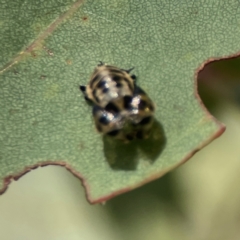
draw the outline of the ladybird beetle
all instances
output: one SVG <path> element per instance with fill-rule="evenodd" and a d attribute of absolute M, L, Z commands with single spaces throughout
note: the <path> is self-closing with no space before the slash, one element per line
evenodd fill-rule
<path fill-rule="evenodd" d="M 80 89 L 84 94 L 86 100 L 90 102 L 93 106 L 92 112 L 97 130 L 101 133 L 121 140 L 125 142 L 128 142 L 134 139 L 143 139 L 149 136 L 154 119 L 153 117 L 155 108 L 153 102 L 149 97 L 136 83 L 136 75 L 130 75 L 130 73 L 133 68 L 126 70 L 100 62 L 100 63 L 95 69 L 90 79 L 89 83 L 85 86 L 81 85 Z"/>

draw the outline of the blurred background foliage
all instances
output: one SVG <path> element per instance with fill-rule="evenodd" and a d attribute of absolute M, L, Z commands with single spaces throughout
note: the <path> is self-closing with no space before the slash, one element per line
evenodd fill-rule
<path fill-rule="evenodd" d="M 32 171 L 17 181 L 10 184 L 9 188 L 5 194 L 0 197 L 0 214 L 1 240 L 14 240 L 18 239 L 31 240 L 49 239 L 54 240 L 96 239 L 101 240 L 153 240 L 164 239 L 227 240 L 238 240 L 240 235 L 240 193 L 238 185 L 240 178 L 240 58 L 210 62 L 199 74 L 198 78 L 199 93 L 206 107 L 217 119 L 226 124 L 227 130 L 223 135 L 199 152 L 185 164 L 159 179 L 133 191 L 120 195 L 109 201 L 104 205 L 90 205 L 85 198 L 85 194 L 80 181 L 62 167 L 50 166 Z"/>

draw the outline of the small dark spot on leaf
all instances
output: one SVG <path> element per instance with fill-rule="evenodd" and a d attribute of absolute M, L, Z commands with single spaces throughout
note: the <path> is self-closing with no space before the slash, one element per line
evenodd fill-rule
<path fill-rule="evenodd" d="M 16 75 L 20 73 L 15 69 L 14 68 L 13 73 Z"/>
<path fill-rule="evenodd" d="M 48 55 L 53 56 L 55 54 L 50 50 L 47 51 Z"/>
<path fill-rule="evenodd" d="M 38 121 L 34 120 L 36 121 L 33 121 L 32 125 L 35 126 L 39 125 L 38 124 Z"/>
<path fill-rule="evenodd" d="M 88 20 L 88 18 L 89 17 L 85 16 L 83 17 L 82 18 L 83 22 L 84 21 Z"/>
<path fill-rule="evenodd" d="M 180 112 L 182 112 L 184 110 L 182 106 L 175 104 L 173 106 L 174 109 Z"/>
<path fill-rule="evenodd" d="M 46 78 L 46 75 L 41 75 L 40 77 L 42 80 Z"/>
<path fill-rule="evenodd" d="M 17 109 L 10 109 L 9 112 L 9 114 L 13 115 L 14 114 L 18 113 L 20 111 Z"/>
<path fill-rule="evenodd" d="M 31 56 L 35 58 L 37 57 L 37 54 L 33 51 L 31 51 Z"/>
<path fill-rule="evenodd" d="M 38 34 L 41 30 L 41 29 L 38 25 L 35 29 Z"/>
<path fill-rule="evenodd" d="M 83 150 L 85 147 L 83 142 L 80 142 L 79 147 L 80 150 Z"/>
<path fill-rule="evenodd" d="M 49 56 L 53 56 L 54 54 L 51 50 L 44 46 L 43 48 L 47 53 Z"/>
<path fill-rule="evenodd" d="M 72 61 L 68 59 L 67 61 L 66 59 L 66 63 L 69 65 L 73 64 L 72 63 Z"/>

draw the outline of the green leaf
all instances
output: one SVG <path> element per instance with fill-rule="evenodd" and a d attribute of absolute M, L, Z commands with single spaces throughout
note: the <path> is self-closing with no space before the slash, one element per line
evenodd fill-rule
<path fill-rule="evenodd" d="M 233 55 L 239 50 L 239 2 L 235 0 L 226 2 L 218 0 L 202 1 L 183 0 L 179 1 L 152 0 L 148 1 L 120 0 L 111 0 L 61 1 L 41 1 L 41 5 L 35 1 L 8 1 L 0 0 L 1 5 L 0 16 L 1 69 L 0 90 L 0 178 L 0 188 L 4 191 L 12 178 L 16 179 L 24 173 L 35 167 L 51 164 L 63 165 L 82 180 L 86 188 L 89 201 L 93 203 L 104 201 L 118 194 L 135 188 L 164 174 L 187 160 L 197 151 L 224 131 L 224 126 L 217 122 L 204 108 L 196 92 L 196 74 L 207 61 Z M 94 68 L 100 60 L 126 69 L 134 66 L 139 85 L 146 91 L 156 104 L 156 120 L 153 133 L 150 139 L 129 144 L 123 144 L 101 136 L 96 132 L 91 114 L 91 107 L 86 104 L 78 86 L 87 82 Z"/>

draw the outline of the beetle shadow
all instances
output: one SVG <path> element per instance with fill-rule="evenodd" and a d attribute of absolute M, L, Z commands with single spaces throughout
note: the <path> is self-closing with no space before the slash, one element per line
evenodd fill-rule
<path fill-rule="evenodd" d="M 154 119 L 154 123 L 153 124 L 151 133 L 148 139 L 140 140 L 135 140 L 129 143 L 124 143 L 120 141 L 107 136 L 103 136 L 104 150 L 105 157 L 109 164 L 112 169 L 117 170 L 136 170 L 138 162 L 140 155 L 147 161 L 153 163 L 157 159 L 164 149 L 166 145 L 166 139 L 162 125 L 158 121 Z"/>

